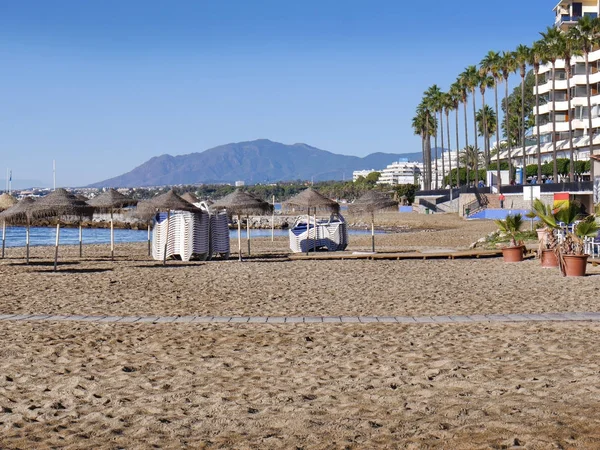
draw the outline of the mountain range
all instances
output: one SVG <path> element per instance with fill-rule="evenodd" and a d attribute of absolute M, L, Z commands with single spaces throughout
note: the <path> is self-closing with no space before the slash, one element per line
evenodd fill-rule
<path fill-rule="evenodd" d="M 253 141 L 226 144 L 197 153 L 176 156 L 164 155 L 154 157 L 125 174 L 92 184 L 88 187 L 137 187 L 187 184 L 232 183 L 236 181 L 243 181 L 247 184 L 267 183 L 280 181 L 305 180 L 317 181 L 351 179 L 354 170 L 372 169 L 380 170 L 397 160 L 422 161 L 422 152 L 398 154 L 376 152 L 362 157 L 336 154 L 301 143 L 290 145 L 275 142 L 265 139 Z"/>

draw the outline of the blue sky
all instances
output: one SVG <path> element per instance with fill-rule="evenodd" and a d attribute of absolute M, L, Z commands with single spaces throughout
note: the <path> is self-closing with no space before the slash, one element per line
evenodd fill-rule
<path fill-rule="evenodd" d="M 157 155 L 196 153 L 221 144 L 264 138 L 290 144 L 302 142 L 336 153 L 364 156 L 377 151 L 396 153 L 420 151 L 420 139 L 414 136 L 410 123 L 423 92 L 434 83 L 446 90 L 466 66 L 478 63 L 489 50 L 514 50 L 519 43 L 531 44 L 553 20 L 553 2 L 537 0 L 507 0 L 498 5 L 470 0 L 460 2 L 432 1 L 429 6 L 401 1 L 199 1 L 105 0 L 92 2 L 76 0 L 21 0 L 0 5 L 0 94 L 0 180 L 8 167 L 13 169 L 13 179 L 38 180 L 49 185 L 52 179 L 52 159 L 57 161 L 57 186 L 80 186 L 121 174 Z"/>

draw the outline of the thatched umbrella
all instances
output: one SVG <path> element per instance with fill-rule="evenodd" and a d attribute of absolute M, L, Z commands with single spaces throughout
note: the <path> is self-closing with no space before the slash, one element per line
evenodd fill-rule
<path fill-rule="evenodd" d="M 63 216 L 75 216 L 79 217 L 79 223 L 81 228 L 81 221 L 84 216 L 92 218 L 94 208 L 83 201 L 78 199 L 72 194 L 61 188 L 59 188 L 42 198 L 36 201 L 32 206 L 32 217 L 36 218 L 49 217 L 58 217 L 57 223 L 55 247 L 54 270 L 57 270 L 58 251 L 60 231 L 60 218 Z M 80 239 L 80 250 L 81 248 L 81 237 Z"/>
<path fill-rule="evenodd" d="M 110 212 L 110 230 L 111 252 L 111 260 L 114 260 L 114 230 L 113 213 L 115 209 L 119 210 L 125 207 L 137 205 L 137 200 L 130 198 L 111 188 L 98 196 L 88 201 L 87 203 L 95 208 L 96 211 Z"/>
<path fill-rule="evenodd" d="M 7 193 L 3 193 L 0 197 L 0 212 L 5 210 L 9 208 L 17 203 L 17 199 L 11 195 Z M 4 258 L 5 250 L 6 228 L 6 221 L 3 221 L 2 230 L 2 258 Z"/>
<path fill-rule="evenodd" d="M 287 210 L 294 209 L 302 209 L 306 208 L 307 212 L 307 239 L 309 238 L 310 224 L 310 209 L 314 207 L 315 213 L 315 240 L 314 251 L 316 251 L 316 229 L 316 210 L 322 210 L 332 212 L 339 212 L 339 204 L 309 187 L 309 188 L 301 192 L 282 204 Z M 308 253 L 308 244 L 307 246 L 307 255 Z"/>
<path fill-rule="evenodd" d="M 272 205 L 236 188 L 234 192 L 221 199 L 213 204 L 211 208 L 218 209 L 225 209 L 230 214 L 234 214 L 237 216 L 238 226 L 238 250 L 239 260 L 242 261 L 241 242 L 241 215 L 260 214 L 271 211 Z"/>
<path fill-rule="evenodd" d="M 138 210 L 136 215 L 141 218 L 149 219 L 149 217 L 153 217 L 157 212 L 167 212 L 167 224 L 166 222 L 167 233 L 165 240 L 163 259 L 163 264 L 166 264 L 166 257 L 169 232 L 169 224 L 171 211 L 176 210 L 195 212 L 199 212 L 199 209 L 179 196 L 171 189 L 171 190 L 164 194 L 155 197 L 150 200 L 138 203 Z"/>
<path fill-rule="evenodd" d="M 368 191 L 359 198 L 353 204 L 349 205 L 349 212 L 357 214 L 370 214 L 371 218 L 372 244 L 372 251 L 375 252 L 374 214 L 377 211 L 394 208 L 397 209 L 398 205 L 397 201 L 391 199 L 381 192 L 375 191 Z"/>
<path fill-rule="evenodd" d="M 28 197 L 24 198 L 16 204 L 0 213 L 0 217 L 4 222 L 8 222 L 14 224 L 19 224 L 26 223 L 26 262 L 29 263 L 30 230 L 30 227 L 32 215 L 32 206 L 34 202 L 33 198 Z"/>
<path fill-rule="evenodd" d="M 180 197 L 184 200 L 190 203 L 194 204 L 199 202 L 199 200 L 195 195 L 190 192 L 186 192 Z"/>

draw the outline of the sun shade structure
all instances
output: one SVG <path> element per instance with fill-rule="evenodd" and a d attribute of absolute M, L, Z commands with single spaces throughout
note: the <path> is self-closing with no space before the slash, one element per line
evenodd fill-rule
<path fill-rule="evenodd" d="M 32 206 L 34 201 L 31 197 L 27 197 L 0 213 L 0 219 L 5 223 L 7 222 L 13 224 L 26 224 L 26 262 L 29 263 L 30 226 L 32 215 Z M 4 256 L 4 251 L 5 243 L 3 238 L 3 243 L 2 256 Z"/>
<path fill-rule="evenodd" d="M 83 217 L 91 218 L 93 215 L 94 208 L 83 201 L 78 199 L 72 194 L 61 188 L 59 188 L 34 203 L 31 209 L 33 218 L 39 218 L 58 217 L 57 223 L 54 264 L 54 270 L 57 270 L 58 251 L 60 231 L 60 219 L 65 216 L 74 216 L 79 218 L 80 232 L 80 255 L 81 253 L 81 222 Z"/>
<path fill-rule="evenodd" d="M 111 260 L 114 260 L 114 231 L 113 212 L 116 210 L 120 210 L 125 207 L 134 206 L 137 204 L 137 200 L 128 197 L 111 188 L 90 200 L 87 201 L 88 204 L 94 207 L 95 211 L 102 212 L 110 212 L 110 228 L 111 250 Z"/>
<path fill-rule="evenodd" d="M 228 214 L 236 215 L 238 223 L 238 250 L 239 260 L 242 261 L 241 242 L 241 216 L 255 214 L 260 215 L 271 212 L 273 207 L 272 205 L 249 194 L 238 189 L 237 190 L 211 205 L 214 210 L 223 209 L 227 210 Z"/>
<path fill-rule="evenodd" d="M 144 219 L 148 220 L 159 212 L 167 212 L 167 220 L 166 225 L 167 235 L 165 241 L 165 246 L 163 254 L 163 264 L 166 264 L 166 257 L 167 251 L 169 223 L 171 212 L 175 210 L 194 212 L 199 212 L 200 210 L 192 204 L 180 197 L 172 189 L 164 194 L 155 197 L 150 200 L 142 202 L 138 205 L 137 216 Z"/>
<path fill-rule="evenodd" d="M 352 204 L 349 205 L 349 211 L 354 214 L 361 215 L 371 215 L 372 246 L 372 251 L 375 252 L 374 216 L 375 212 L 388 209 L 393 209 L 397 210 L 398 202 L 390 198 L 381 192 L 375 191 L 369 191 L 364 194 Z"/>
<path fill-rule="evenodd" d="M 317 210 L 339 213 L 339 204 L 309 187 L 309 188 L 301 192 L 287 201 L 283 203 L 283 207 L 287 211 L 299 209 L 307 211 L 307 237 L 310 230 L 310 211 L 312 207 L 315 211 L 315 217 Z M 316 245 L 314 245 L 314 250 L 316 253 Z M 307 255 L 308 253 L 309 246 L 307 246 Z M 315 228 L 316 226 L 316 216 L 315 218 Z"/>
<path fill-rule="evenodd" d="M 11 207 L 17 203 L 17 199 L 8 193 L 3 193 L 5 194 L 0 195 L 0 211 L 3 211 Z M 2 258 L 4 258 L 5 251 L 6 229 L 6 221 L 3 220 L 2 225 Z"/>
<path fill-rule="evenodd" d="M 199 202 L 199 200 L 195 195 L 190 192 L 186 192 L 180 197 L 184 200 L 190 203 L 194 204 Z"/>

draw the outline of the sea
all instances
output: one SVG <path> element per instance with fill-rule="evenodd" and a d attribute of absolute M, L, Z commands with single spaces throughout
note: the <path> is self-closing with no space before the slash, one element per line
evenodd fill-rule
<path fill-rule="evenodd" d="M 56 228 L 52 227 L 30 227 L 30 246 L 51 246 L 55 245 L 56 233 Z M 138 230 L 114 229 L 114 236 L 115 243 L 125 243 L 146 242 L 148 237 L 147 230 Z M 110 243 L 110 229 L 83 228 L 82 233 L 82 239 L 84 244 L 106 244 Z M 7 227 L 6 232 L 5 243 L 7 247 L 24 247 L 26 244 L 26 227 Z M 74 245 L 79 243 L 79 232 L 78 228 L 61 228 L 60 233 L 60 245 L 67 245 L 72 244 Z M 271 229 L 253 229 L 249 231 L 251 237 L 271 237 Z M 349 229 L 349 235 L 359 235 L 370 234 L 370 230 L 358 229 Z M 274 236 L 288 236 L 288 230 L 280 229 L 274 229 Z M 237 238 L 237 230 L 230 230 L 230 238 Z M 242 230 L 242 237 L 246 239 L 246 230 Z M 376 234 L 383 233 L 382 231 L 376 231 Z"/>

